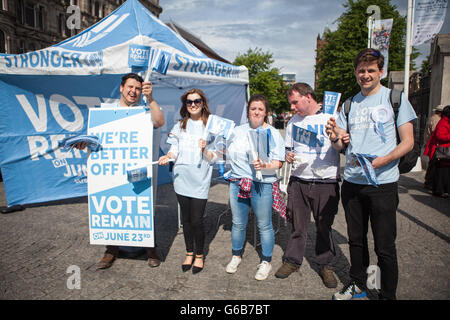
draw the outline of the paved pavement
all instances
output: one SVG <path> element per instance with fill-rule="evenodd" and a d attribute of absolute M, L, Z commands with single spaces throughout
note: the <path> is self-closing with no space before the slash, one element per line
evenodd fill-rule
<path fill-rule="evenodd" d="M 109 270 L 96 270 L 96 264 L 103 254 L 104 246 L 89 245 L 88 226 L 88 209 L 86 197 L 36 205 L 30 205 L 23 211 L 0 215 L 0 299 L 66 299 L 70 300 L 87 299 L 139 299 L 174 300 L 182 299 L 247 300 L 298 300 L 309 299 L 328 300 L 336 290 L 324 287 L 318 274 L 317 266 L 314 261 L 314 222 L 310 221 L 306 255 L 300 271 L 283 280 L 274 277 L 275 272 L 281 264 L 281 258 L 289 237 L 290 226 L 280 223 L 273 255 L 273 271 L 267 280 L 260 282 L 254 279 L 256 267 L 259 262 L 260 246 L 255 247 L 253 235 L 253 220 L 249 221 L 246 249 L 243 261 L 235 275 L 225 273 L 225 267 L 231 257 L 231 215 L 227 207 L 228 185 L 216 182 L 211 188 L 206 217 L 206 241 L 207 253 L 204 270 L 200 274 L 182 273 L 180 265 L 184 258 L 184 244 L 182 229 L 178 229 L 176 199 L 172 185 L 159 186 L 155 209 L 155 217 L 157 240 L 163 262 L 159 268 L 149 268 L 144 257 L 118 259 Z M 423 186 L 424 171 L 402 175 L 399 182 L 400 200 L 397 217 L 398 227 L 397 247 L 400 273 L 399 273 L 398 299 L 450 299 L 450 220 L 450 199 L 435 198 Z M 333 228 L 333 235 L 337 245 L 337 255 L 333 262 L 339 282 L 339 288 L 348 281 L 349 254 L 344 213 L 341 204 Z M 372 238 L 370 234 L 371 263 L 376 264 Z M 0 206 L 6 205 L 2 182 L 0 188 Z M 80 274 L 79 290 L 74 279 L 78 267 Z M 274 226 L 278 228 L 278 221 L 274 213 Z"/>

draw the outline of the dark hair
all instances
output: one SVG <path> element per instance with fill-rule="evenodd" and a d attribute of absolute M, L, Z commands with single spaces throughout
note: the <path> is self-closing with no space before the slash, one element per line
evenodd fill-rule
<path fill-rule="evenodd" d="M 442 115 L 448 118 L 450 118 L 450 105 L 448 105 L 443 109 L 442 114 Z"/>
<path fill-rule="evenodd" d="M 264 118 L 264 122 L 267 122 L 267 115 L 269 111 L 269 104 L 267 98 L 262 94 L 255 94 L 250 97 L 250 98 L 247 105 L 247 119 L 249 114 L 249 109 L 252 102 L 257 101 L 259 101 L 263 103 L 265 107 L 266 112 L 266 116 Z"/>
<path fill-rule="evenodd" d="M 354 67 L 355 71 L 356 69 L 361 62 L 371 62 L 376 61 L 378 66 L 379 70 L 383 69 L 384 65 L 384 57 L 379 50 L 374 49 L 370 48 L 366 48 L 359 52 L 354 61 Z"/>
<path fill-rule="evenodd" d="M 295 91 L 301 95 L 302 96 L 307 96 L 309 93 L 313 99 L 317 102 L 316 94 L 315 93 L 311 86 L 306 83 L 296 83 L 287 89 L 287 96 L 289 97 Z"/>
<path fill-rule="evenodd" d="M 141 83 L 144 81 L 142 77 L 139 75 L 135 73 L 129 73 L 125 75 L 122 78 L 121 82 L 121 86 L 124 86 L 127 80 L 131 78 L 131 79 L 135 79 L 137 81 Z"/>
<path fill-rule="evenodd" d="M 201 90 L 196 88 L 194 88 L 185 92 L 181 97 L 182 107 L 181 105 L 180 114 L 182 118 L 181 120 L 180 118 L 181 127 L 183 130 L 187 130 L 186 129 L 187 122 L 190 117 L 190 113 L 188 112 L 186 103 L 188 95 L 196 93 L 201 96 L 202 102 L 202 112 L 201 117 L 204 125 L 206 125 L 208 118 L 211 113 L 209 108 L 208 105 L 205 93 Z"/>

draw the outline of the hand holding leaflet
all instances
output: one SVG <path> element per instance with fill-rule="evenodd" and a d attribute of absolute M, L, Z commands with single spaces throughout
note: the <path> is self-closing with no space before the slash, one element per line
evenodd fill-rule
<path fill-rule="evenodd" d="M 370 184 L 376 187 L 378 187 L 379 183 L 374 169 L 371 163 L 372 160 L 378 156 L 376 156 L 368 154 L 365 154 L 353 153 L 352 155 L 357 159 L 367 179 Z"/>
<path fill-rule="evenodd" d="M 93 135 L 77 135 L 79 136 L 69 137 L 61 141 L 60 143 L 64 148 L 69 149 L 73 148 L 76 144 L 85 142 L 89 148 L 90 147 L 92 151 L 96 152 L 100 149 L 101 145 L 98 140 L 100 139 L 97 136 Z"/>
<path fill-rule="evenodd" d="M 141 167 L 137 167 L 127 170 L 127 180 L 132 183 L 138 182 L 141 181 L 148 179 L 148 173 L 152 170 L 151 166 L 159 163 L 157 162 L 159 161 L 153 161 L 148 165 Z M 172 162 L 175 160 L 173 159 L 169 159 L 168 162 Z"/>
<path fill-rule="evenodd" d="M 250 147 L 250 150 L 252 154 L 253 159 L 255 160 L 259 158 L 258 154 L 256 151 L 256 149 L 253 143 L 253 141 L 249 130 L 247 133 L 247 136 Z M 256 177 L 258 180 L 262 180 L 262 174 L 261 170 L 257 170 L 256 173 Z"/>

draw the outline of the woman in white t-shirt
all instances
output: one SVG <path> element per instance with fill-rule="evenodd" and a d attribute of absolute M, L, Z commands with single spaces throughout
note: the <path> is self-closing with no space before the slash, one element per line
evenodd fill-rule
<path fill-rule="evenodd" d="M 175 159 L 173 171 L 174 176 L 173 180 L 174 188 L 182 213 L 183 231 L 186 247 L 186 256 L 182 266 L 182 271 L 185 272 L 191 269 L 194 274 L 203 270 L 204 263 L 203 258 L 204 241 L 205 237 L 204 228 L 204 213 L 208 197 L 212 172 L 212 162 L 213 154 L 205 150 L 206 142 L 202 137 L 210 112 L 205 94 L 199 89 L 191 89 L 183 94 L 181 98 L 182 106 L 180 110 L 181 119 L 174 126 L 170 132 L 167 141 L 171 146 L 168 153 L 159 159 L 159 165 L 167 165 L 171 159 Z"/>

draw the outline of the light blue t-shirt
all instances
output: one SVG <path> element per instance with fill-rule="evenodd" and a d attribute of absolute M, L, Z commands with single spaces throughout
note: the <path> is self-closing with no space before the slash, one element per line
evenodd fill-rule
<path fill-rule="evenodd" d="M 173 182 L 175 193 L 185 196 L 200 199 L 207 199 L 209 192 L 213 168 L 211 163 L 206 160 L 201 154 L 201 150 L 198 145 L 199 139 L 202 138 L 204 127 L 202 120 L 193 121 L 189 119 L 186 126 L 186 130 L 181 130 L 181 123 L 178 121 L 171 130 L 168 138 L 166 143 L 171 144 L 170 151 L 177 155 L 173 170 L 174 181 Z"/>
<path fill-rule="evenodd" d="M 227 144 L 227 160 L 230 164 L 231 168 L 231 173 L 230 177 L 238 179 L 243 178 L 249 178 L 255 181 L 266 183 L 274 183 L 277 179 L 275 170 L 271 169 L 261 169 L 263 177 L 262 181 L 259 181 L 256 177 L 256 172 L 252 164 L 253 160 L 250 150 L 250 147 L 247 134 L 250 129 L 249 123 L 246 123 L 235 128 Z M 285 161 L 285 146 L 284 141 L 280 133 L 272 126 L 268 125 L 271 135 L 273 139 L 269 151 L 268 159 L 273 160 Z"/>
<path fill-rule="evenodd" d="M 344 173 L 344 179 L 351 183 L 367 185 L 370 184 L 367 179 L 361 167 L 357 165 L 352 153 L 370 154 L 376 156 L 385 156 L 395 149 L 397 144 L 393 110 L 390 104 L 390 89 L 382 86 L 378 92 L 371 96 L 363 96 L 360 91 L 353 99 L 349 113 L 348 128 L 344 108 L 341 109 L 337 122 L 338 126 L 350 133 L 350 142 L 346 151 L 346 163 Z M 398 181 L 399 175 L 398 166 L 399 160 L 395 160 L 387 165 L 375 170 L 379 183 L 382 184 L 392 183 Z M 414 110 L 404 94 L 402 93 L 400 106 L 397 119 L 397 127 L 398 127 L 417 118 Z M 380 122 L 382 127 L 381 130 L 376 128 L 376 119 Z"/>

